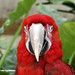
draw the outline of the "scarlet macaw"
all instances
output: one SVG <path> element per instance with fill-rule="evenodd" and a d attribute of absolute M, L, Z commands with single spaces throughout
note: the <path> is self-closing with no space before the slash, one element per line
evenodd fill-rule
<path fill-rule="evenodd" d="M 17 60 L 18 64 L 17 66 L 15 75 L 75 75 L 73 69 L 72 70 L 71 66 L 68 65 L 63 62 L 62 59 L 63 54 L 62 50 L 62 46 L 61 41 L 59 37 L 58 27 L 57 26 L 54 20 L 52 20 L 54 19 L 46 15 L 35 14 L 37 15 L 30 16 L 24 20 L 23 24 L 22 25 L 22 36 L 17 49 L 18 53 L 17 51 Z"/>

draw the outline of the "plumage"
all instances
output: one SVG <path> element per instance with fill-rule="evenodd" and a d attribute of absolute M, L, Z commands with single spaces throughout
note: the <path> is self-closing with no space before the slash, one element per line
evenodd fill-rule
<path fill-rule="evenodd" d="M 59 35 L 58 28 L 54 20 L 50 17 L 46 15 L 45 15 L 35 14 L 37 15 L 30 16 L 24 20 L 23 24 L 22 25 L 22 36 L 17 49 L 17 64 L 18 62 L 16 70 L 15 75 L 75 75 L 75 73 L 72 68 L 72 67 L 66 64 L 62 61 L 63 52 L 62 51 L 62 45 Z M 34 51 L 32 48 L 31 44 L 32 46 L 32 44 L 29 40 L 28 45 L 28 47 L 30 47 L 32 53 L 30 53 L 27 49 L 26 44 L 29 39 L 29 34 L 30 28 L 33 23 L 36 25 L 36 24 L 41 23 L 45 29 L 46 33 L 44 43 L 45 41 L 45 46 L 43 43 L 44 48 L 43 46 L 43 50 L 40 50 L 43 52 L 41 52 L 39 57 L 39 61 L 37 62 Z M 47 48 L 49 45 L 49 40 L 52 44 L 50 48 L 49 46 L 49 49 Z M 52 28 L 53 25 L 53 30 Z M 49 30 L 51 29 L 52 31 Z M 25 31 L 24 29 L 25 27 Z M 48 51 L 45 51 L 46 50 Z"/>

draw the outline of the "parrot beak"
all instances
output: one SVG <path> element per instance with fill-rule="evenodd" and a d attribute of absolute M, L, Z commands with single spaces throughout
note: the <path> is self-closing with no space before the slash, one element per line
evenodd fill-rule
<path fill-rule="evenodd" d="M 29 33 L 29 35 L 31 43 L 35 57 L 36 57 L 37 62 L 39 62 L 39 60 L 40 52 L 41 52 L 44 40 L 44 32 L 45 30 L 42 24 L 41 23 L 35 24 L 33 23 L 30 28 Z"/>

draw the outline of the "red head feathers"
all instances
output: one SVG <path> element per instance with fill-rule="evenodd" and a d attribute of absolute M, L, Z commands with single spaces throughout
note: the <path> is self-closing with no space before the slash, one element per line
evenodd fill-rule
<path fill-rule="evenodd" d="M 31 65 L 37 58 L 38 62 L 40 62 L 42 56 L 45 63 L 46 62 L 51 63 L 57 59 L 61 59 L 63 54 L 62 51 L 62 46 L 59 36 L 58 29 L 57 25 L 56 25 L 54 20 L 50 17 L 45 15 L 36 14 L 36 15 L 31 16 L 25 19 L 22 26 L 22 36 L 21 40 L 17 49 L 18 49 L 17 58 L 18 64 L 25 65 Z M 39 61 L 39 57 L 37 56 L 35 56 L 35 55 L 32 44 L 33 40 L 35 39 L 32 38 L 31 37 L 32 35 L 33 38 L 33 35 L 32 33 L 31 36 L 30 35 L 30 32 L 33 32 L 34 34 L 35 31 L 34 32 L 32 31 L 35 25 L 36 26 L 37 26 L 35 30 L 38 30 L 37 29 L 37 27 L 41 27 L 43 29 L 43 27 L 45 32 L 43 32 L 43 30 L 39 29 L 41 30 L 40 33 L 41 31 L 40 35 L 41 33 L 40 37 L 41 35 L 43 36 L 44 34 L 44 38 L 42 37 L 44 41 L 41 41 L 42 47 L 40 46 L 41 49 L 38 50 L 40 50 L 39 53 L 40 59 Z M 50 47 L 47 46 L 49 46 L 48 43 L 49 45 L 49 40 L 50 42 Z M 33 39 L 32 41 L 31 43 L 31 39 L 32 39 Z M 46 39 L 47 37 L 48 39 L 48 40 Z M 42 50 L 44 48 L 46 49 Z M 36 34 L 38 34 L 37 32 Z M 36 39 L 38 38 L 34 38 Z M 26 45 L 27 43 L 27 47 Z M 49 48 L 45 48 L 47 47 Z"/>

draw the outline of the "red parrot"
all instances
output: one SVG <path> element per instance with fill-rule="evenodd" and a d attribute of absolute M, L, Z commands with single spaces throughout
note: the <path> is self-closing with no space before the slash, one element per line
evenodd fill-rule
<path fill-rule="evenodd" d="M 75 75 L 75 73 L 72 68 L 72 67 L 66 64 L 62 61 L 63 52 L 62 51 L 62 44 L 60 39 L 59 36 L 58 28 L 54 20 L 52 20 L 54 19 L 46 15 L 37 14 L 35 15 L 29 16 L 29 17 L 25 19 L 22 25 L 22 36 L 17 49 L 17 62 L 18 62 L 16 70 L 15 75 Z"/>

